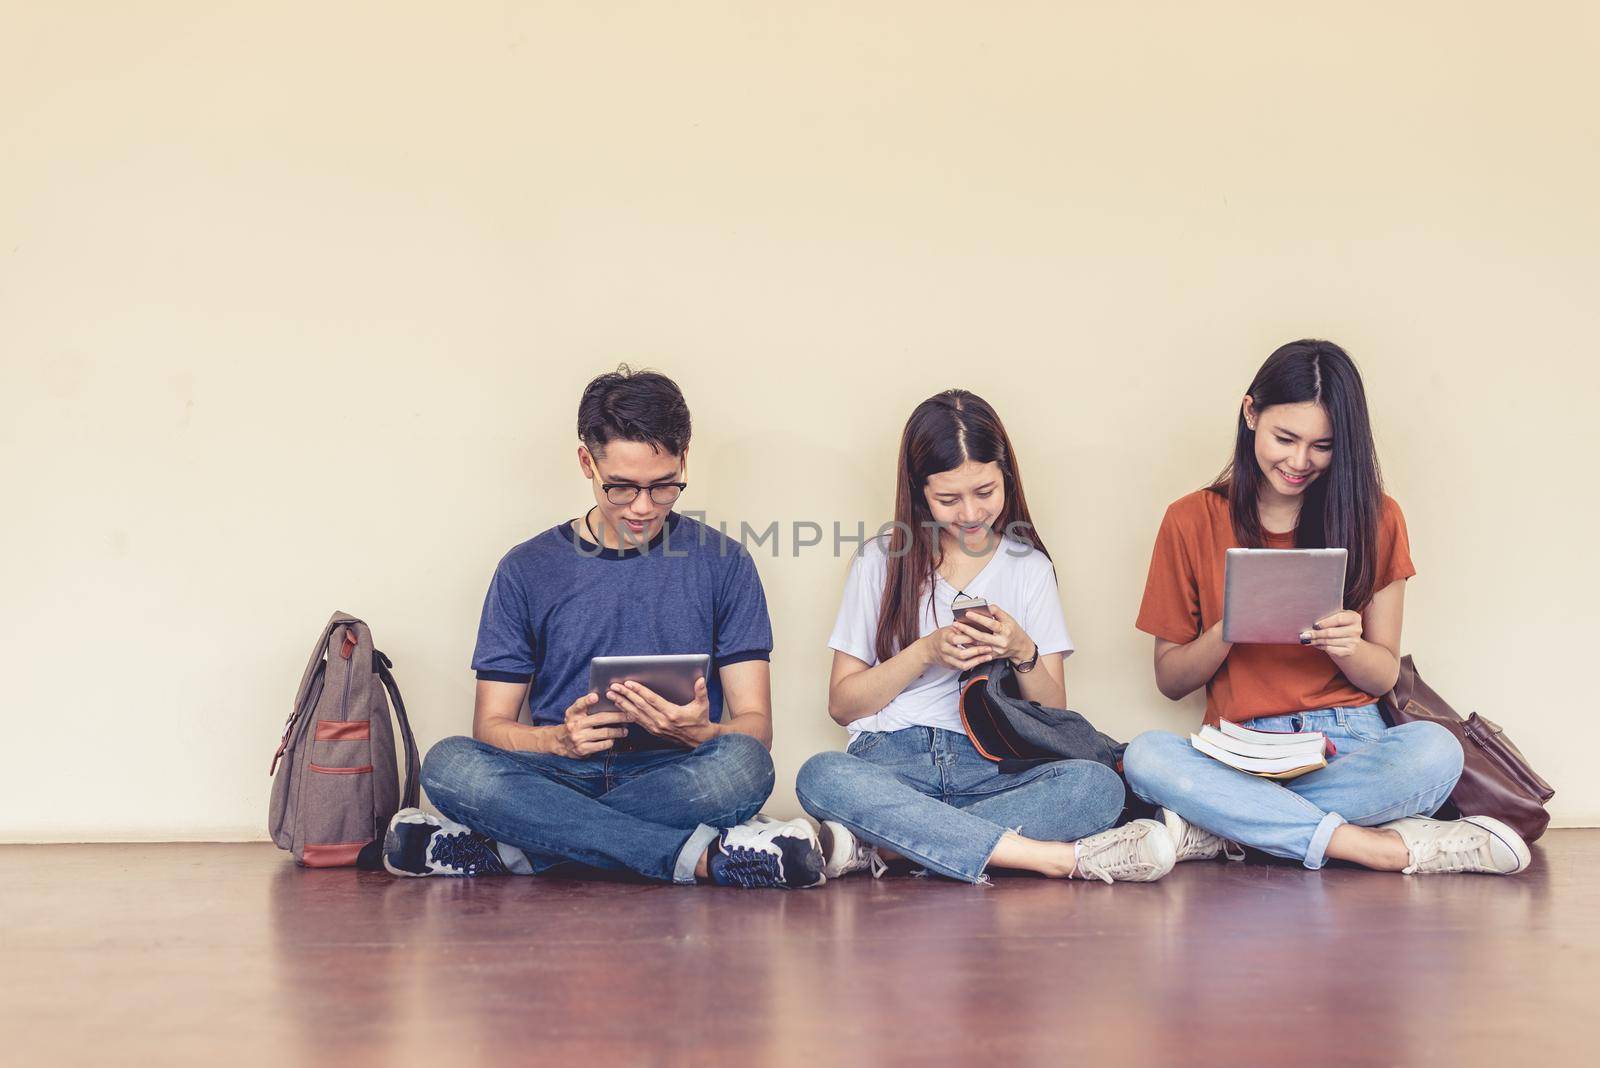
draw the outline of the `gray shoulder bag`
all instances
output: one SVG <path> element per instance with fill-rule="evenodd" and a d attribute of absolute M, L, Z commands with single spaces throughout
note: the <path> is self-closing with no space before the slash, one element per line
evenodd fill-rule
<path fill-rule="evenodd" d="M 374 648 L 371 632 L 363 620 L 335 611 L 314 646 L 269 773 L 275 776 L 269 806 L 269 830 L 278 847 L 291 851 L 296 862 L 307 867 L 357 866 L 380 869 L 382 840 L 389 821 L 399 808 L 418 805 L 419 754 L 387 656 Z M 402 792 L 396 763 L 395 732 L 390 718 L 391 703 L 405 749 L 405 778 Z"/>

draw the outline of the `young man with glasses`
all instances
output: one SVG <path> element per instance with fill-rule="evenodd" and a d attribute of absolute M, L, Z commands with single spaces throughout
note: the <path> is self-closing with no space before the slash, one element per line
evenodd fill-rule
<path fill-rule="evenodd" d="M 385 866 L 397 875 L 562 874 L 594 869 L 633 873 L 666 882 L 804 888 L 824 881 L 816 836 L 809 824 L 753 821 L 772 789 L 770 673 L 771 629 L 760 579 L 748 552 L 723 534 L 671 509 L 686 487 L 691 418 L 682 394 L 668 377 L 623 367 L 590 382 L 578 407 L 578 468 L 592 486 L 595 503 L 580 516 L 515 547 L 499 563 L 485 600 L 473 662 L 477 683 L 473 736 L 448 738 L 434 746 L 423 763 L 422 783 L 444 820 L 410 808 L 395 815 L 385 841 Z M 588 689 L 592 657 L 699 653 L 711 656 L 711 677 L 698 682 L 689 704 L 676 705 L 635 682 L 609 688 L 604 698 L 621 711 L 590 711 L 602 698 Z M 525 703 L 533 723 L 518 722 Z"/>

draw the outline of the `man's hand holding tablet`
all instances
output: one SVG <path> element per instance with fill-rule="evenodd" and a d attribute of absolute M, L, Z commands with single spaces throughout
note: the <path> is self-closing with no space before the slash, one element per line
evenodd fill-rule
<path fill-rule="evenodd" d="M 606 696 L 627 714 L 629 719 L 652 733 L 692 748 L 710 740 L 717 734 L 716 725 L 710 721 L 706 680 L 702 677 L 695 680 L 692 700 L 686 704 L 678 704 L 668 701 L 640 683 L 631 680 L 611 684 Z"/>
<path fill-rule="evenodd" d="M 705 654 L 673 654 L 669 655 L 596 657 L 591 660 L 591 690 L 602 697 L 595 705 L 595 715 L 618 712 L 652 734 L 690 748 L 706 743 L 719 732 L 711 720 L 707 681 L 711 658 Z"/>
<path fill-rule="evenodd" d="M 589 710 L 599 701 L 598 694 L 590 693 L 582 696 L 565 710 L 563 722 L 555 735 L 553 750 L 555 755 L 576 759 L 584 759 L 612 748 L 617 740 L 627 735 L 628 715 L 621 711 L 593 712 Z"/>

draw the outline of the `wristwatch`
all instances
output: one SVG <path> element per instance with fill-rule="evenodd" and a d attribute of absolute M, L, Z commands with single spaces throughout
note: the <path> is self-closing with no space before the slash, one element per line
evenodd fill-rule
<path fill-rule="evenodd" d="M 1012 666 L 1019 673 L 1027 673 L 1033 670 L 1037 664 L 1039 653 L 1039 646 L 1035 643 L 1033 654 L 1027 661 L 1020 663 L 1013 661 Z"/>

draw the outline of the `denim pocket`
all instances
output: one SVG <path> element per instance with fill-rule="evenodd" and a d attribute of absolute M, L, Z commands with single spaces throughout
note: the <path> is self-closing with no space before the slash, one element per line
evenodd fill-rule
<path fill-rule="evenodd" d="M 1363 709 L 1346 709 L 1344 731 L 1354 738 L 1363 741 L 1375 741 L 1381 738 L 1388 728 L 1381 714 L 1375 710 Z"/>
<path fill-rule="evenodd" d="M 886 732 L 876 731 L 861 731 L 848 743 L 846 751 L 850 756 L 864 757 L 880 745 Z"/>

